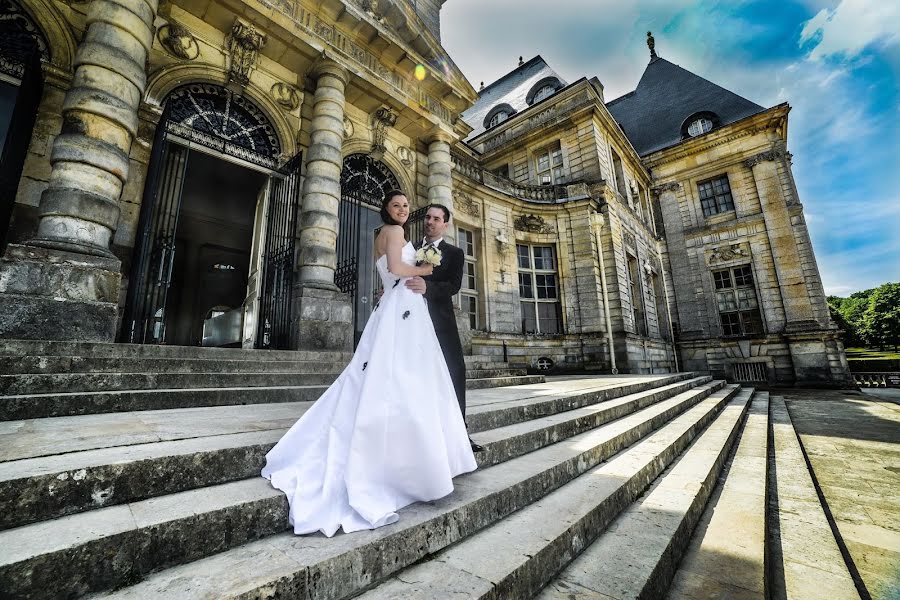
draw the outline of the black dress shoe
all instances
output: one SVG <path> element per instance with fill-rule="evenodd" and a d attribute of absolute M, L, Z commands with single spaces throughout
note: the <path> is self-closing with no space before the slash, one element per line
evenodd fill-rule
<path fill-rule="evenodd" d="M 471 450 L 474 452 L 481 452 L 485 449 L 480 445 L 475 442 L 469 436 L 470 447 L 471 445 Z"/>

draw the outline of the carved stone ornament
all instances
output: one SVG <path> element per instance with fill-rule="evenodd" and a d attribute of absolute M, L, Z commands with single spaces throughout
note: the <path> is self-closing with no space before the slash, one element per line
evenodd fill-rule
<path fill-rule="evenodd" d="M 681 187 L 680 183 L 674 182 L 670 182 L 655 186 L 651 189 L 652 193 L 657 196 L 665 192 L 677 192 Z"/>
<path fill-rule="evenodd" d="M 344 139 L 349 139 L 353 137 L 355 130 L 353 123 L 349 118 L 345 116 L 343 120 Z"/>
<path fill-rule="evenodd" d="M 763 162 L 770 161 L 774 161 L 782 158 L 786 156 L 786 152 L 782 149 L 774 149 L 768 151 L 762 152 L 743 161 L 744 166 L 751 169 L 755 166 Z"/>
<path fill-rule="evenodd" d="M 296 88 L 285 83 L 279 82 L 272 86 L 270 92 L 273 98 L 281 107 L 290 112 L 294 111 L 299 107 L 300 101 L 300 94 Z"/>
<path fill-rule="evenodd" d="M 396 114 L 386 107 L 381 107 L 372 114 L 372 148 L 369 155 L 378 160 L 383 156 L 386 150 L 385 141 L 388 127 L 392 127 L 396 122 L 397 118 Z"/>
<path fill-rule="evenodd" d="M 749 258 L 750 254 L 749 249 L 745 244 L 730 244 L 714 247 L 707 252 L 707 264 L 712 265 L 719 263 Z"/>
<path fill-rule="evenodd" d="M 260 50 L 266 42 L 266 35 L 258 30 L 252 25 L 236 20 L 228 37 L 226 44 L 230 54 L 229 82 L 233 82 L 243 87 L 249 83 L 249 72 L 256 64 Z"/>
<path fill-rule="evenodd" d="M 402 146 L 397 148 L 396 154 L 403 165 L 408 167 L 413 165 L 415 159 L 415 155 L 413 150 L 404 146 Z"/>
<path fill-rule="evenodd" d="M 168 53 L 177 58 L 188 61 L 192 61 L 198 57 L 200 53 L 199 45 L 196 39 L 188 29 L 175 21 L 162 25 L 157 32 L 157 37 L 161 45 L 165 48 Z"/>
<path fill-rule="evenodd" d="M 455 207 L 462 212 L 475 217 L 480 216 L 480 205 L 467 194 L 460 191 L 454 190 L 453 195 Z"/>
<path fill-rule="evenodd" d="M 633 249 L 637 248 L 636 247 L 636 240 L 634 234 L 626 231 L 623 235 L 624 240 L 625 244 Z"/>
<path fill-rule="evenodd" d="M 514 224 L 515 229 L 521 231 L 535 233 L 553 233 L 554 229 L 552 225 L 548 224 L 542 217 L 535 215 L 523 215 L 515 219 Z"/>
<path fill-rule="evenodd" d="M 379 4 L 378 0 L 359 0 L 359 4 L 364 11 L 372 18 L 379 23 L 383 23 L 384 19 L 379 10 Z"/>

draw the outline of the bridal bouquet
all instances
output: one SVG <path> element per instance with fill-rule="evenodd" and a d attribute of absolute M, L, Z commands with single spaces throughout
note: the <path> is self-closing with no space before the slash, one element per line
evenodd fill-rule
<path fill-rule="evenodd" d="M 418 249 L 415 256 L 417 264 L 428 263 L 435 267 L 440 266 L 441 264 L 442 254 L 440 250 L 432 246 Z"/>

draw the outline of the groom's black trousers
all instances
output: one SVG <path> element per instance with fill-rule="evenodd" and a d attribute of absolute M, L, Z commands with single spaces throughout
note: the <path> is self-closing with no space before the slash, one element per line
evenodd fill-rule
<path fill-rule="evenodd" d="M 451 377 L 454 387 L 463 419 L 465 420 L 466 412 L 466 392 L 465 365 L 462 348 L 458 332 L 459 331 L 455 330 L 437 330 L 435 331 Z"/>

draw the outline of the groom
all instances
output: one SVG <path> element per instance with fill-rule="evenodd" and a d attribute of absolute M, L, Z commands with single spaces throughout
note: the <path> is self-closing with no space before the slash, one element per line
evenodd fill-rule
<path fill-rule="evenodd" d="M 406 281 L 406 286 L 415 293 L 424 294 L 439 343 L 441 347 L 455 390 L 463 418 L 465 420 L 466 398 L 465 364 L 454 311 L 452 297 L 459 292 L 462 281 L 464 265 L 464 255 L 461 249 L 444 241 L 443 236 L 451 217 L 449 209 L 441 204 L 430 204 L 426 211 L 424 229 L 425 235 L 424 240 L 414 241 L 414 246 L 417 250 L 424 246 L 430 245 L 438 249 L 442 254 L 441 265 L 434 268 L 432 275 L 425 277 L 414 277 Z M 470 438 L 470 443 L 474 452 L 484 449 Z"/>

